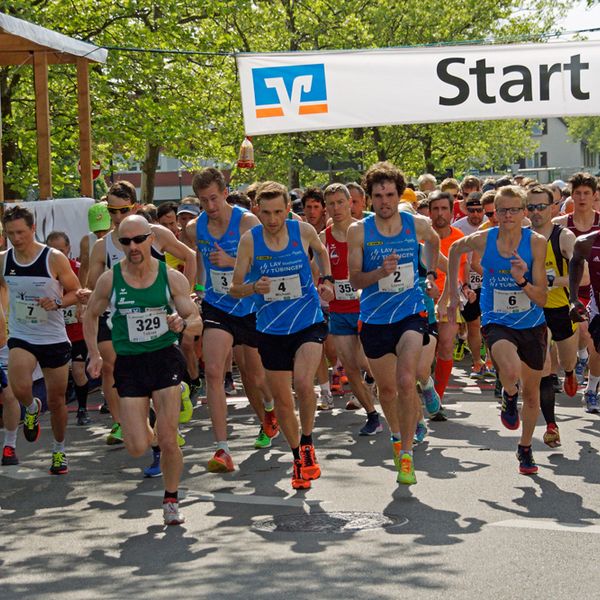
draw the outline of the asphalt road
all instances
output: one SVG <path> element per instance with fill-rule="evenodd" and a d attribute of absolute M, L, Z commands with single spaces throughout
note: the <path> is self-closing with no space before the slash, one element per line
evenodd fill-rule
<path fill-rule="evenodd" d="M 38 443 L 29 444 L 19 435 L 20 466 L 0 468 L 0 598 L 60 598 L 64 600 L 94 598 L 292 598 L 296 599 L 471 598 L 599 598 L 600 582 L 596 558 L 600 552 L 599 466 L 600 416 L 586 415 L 578 399 L 559 395 L 557 413 L 564 446 L 553 451 L 543 445 L 541 419 L 533 449 L 541 471 L 535 477 L 519 475 L 515 455 L 517 436 L 502 427 L 491 384 L 474 385 L 460 366 L 455 369 L 446 401 L 449 422 L 431 423 L 428 438 L 415 452 L 418 485 L 408 488 L 396 485 L 388 432 L 369 438 L 356 436 L 365 416 L 342 409 L 346 401 L 338 398 L 334 412 L 318 415 L 315 435 L 317 454 L 324 475 L 306 492 L 292 492 L 290 485 L 290 456 L 281 435 L 267 451 L 252 449 L 258 428 L 244 397 L 230 398 L 230 439 L 237 471 L 224 475 L 208 474 L 205 464 L 214 451 L 206 406 L 198 406 L 186 431 L 183 511 L 187 520 L 184 526 L 165 528 L 162 524 L 162 480 L 141 478 L 151 458 L 131 459 L 123 448 L 104 445 L 110 419 L 93 411 L 94 423 L 88 427 L 68 426 L 69 475 L 61 477 L 48 475 L 51 439 L 48 415 L 42 417 L 43 433 Z"/>

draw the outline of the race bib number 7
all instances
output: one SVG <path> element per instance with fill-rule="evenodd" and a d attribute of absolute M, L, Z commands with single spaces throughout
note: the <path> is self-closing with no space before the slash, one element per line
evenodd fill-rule
<path fill-rule="evenodd" d="M 494 290 L 493 303 L 493 311 L 501 313 L 517 313 L 524 312 L 530 309 L 531 305 L 529 298 L 524 291 L 506 291 Z"/>
<path fill-rule="evenodd" d="M 17 301 L 15 305 L 15 315 L 17 320 L 22 323 L 31 324 L 35 324 L 46 323 L 48 319 L 47 311 L 35 302 L 29 302 Z"/>
<path fill-rule="evenodd" d="M 129 340 L 134 343 L 139 343 L 151 341 L 168 332 L 167 314 L 164 309 L 149 309 L 144 312 L 129 313 L 126 315 Z"/>
<path fill-rule="evenodd" d="M 263 294 L 266 301 L 276 301 L 297 299 L 301 297 L 301 285 L 299 275 L 295 275 L 282 277 L 274 277 L 270 278 L 270 290 L 267 294 Z"/>
<path fill-rule="evenodd" d="M 399 264 L 394 272 L 378 281 L 378 290 L 382 292 L 401 293 L 414 287 L 414 273 L 413 266 L 410 262 L 406 264 Z"/>

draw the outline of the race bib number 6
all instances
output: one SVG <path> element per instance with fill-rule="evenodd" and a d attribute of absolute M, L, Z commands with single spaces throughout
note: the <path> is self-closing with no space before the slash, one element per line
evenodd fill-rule
<path fill-rule="evenodd" d="M 134 343 L 139 343 L 151 341 L 168 332 L 167 315 L 165 309 L 149 309 L 144 312 L 129 313 L 126 315 L 129 340 Z"/>
<path fill-rule="evenodd" d="M 524 291 L 506 291 L 494 290 L 493 303 L 493 311 L 501 313 L 517 313 L 524 312 L 530 309 L 531 305 L 528 297 Z"/>
<path fill-rule="evenodd" d="M 399 264 L 394 272 L 378 281 L 378 290 L 382 292 L 401 293 L 414 287 L 414 275 L 413 266 L 410 262 L 406 264 Z"/>
<path fill-rule="evenodd" d="M 301 297 L 301 285 L 299 275 L 295 275 L 282 277 L 276 277 L 270 278 L 270 291 L 266 294 L 264 294 L 264 299 L 269 302 L 273 301 L 290 300 Z"/>

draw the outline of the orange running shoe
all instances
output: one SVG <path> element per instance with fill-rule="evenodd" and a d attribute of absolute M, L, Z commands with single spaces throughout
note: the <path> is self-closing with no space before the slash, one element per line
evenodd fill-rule
<path fill-rule="evenodd" d="M 345 385 L 349 383 L 349 381 L 344 368 L 343 366 L 339 366 L 341 367 L 337 368 L 337 372 L 339 376 L 341 385 Z"/>
<path fill-rule="evenodd" d="M 556 448 L 561 446 L 560 434 L 558 427 L 555 423 L 549 423 L 543 436 L 543 440 L 545 444 L 551 448 Z"/>
<path fill-rule="evenodd" d="M 302 460 L 295 459 L 293 464 L 292 477 L 292 489 L 311 489 L 311 482 L 308 480 L 303 478 L 302 473 Z"/>
<path fill-rule="evenodd" d="M 276 437 L 279 433 L 279 427 L 276 416 L 274 410 L 266 411 L 265 409 L 265 416 L 263 424 L 263 431 L 268 437 L 272 439 Z"/>
<path fill-rule="evenodd" d="M 567 395 L 571 397 L 575 396 L 577 392 L 578 386 L 577 380 L 574 372 L 569 373 L 571 374 L 565 376 L 564 383 L 564 390 Z"/>
<path fill-rule="evenodd" d="M 306 480 L 311 480 L 318 479 L 322 473 L 319 465 L 317 462 L 313 445 L 307 444 L 300 447 L 300 451 L 302 467 L 302 477 Z"/>
<path fill-rule="evenodd" d="M 331 380 L 330 389 L 332 394 L 336 394 L 340 395 L 343 394 L 343 389 L 340 381 L 340 377 L 335 369 L 331 376 Z"/>
<path fill-rule="evenodd" d="M 212 473 L 222 473 L 234 471 L 235 469 L 232 458 L 229 453 L 222 449 L 218 449 L 214 455 L 208 462 L 208 471 Z"/>

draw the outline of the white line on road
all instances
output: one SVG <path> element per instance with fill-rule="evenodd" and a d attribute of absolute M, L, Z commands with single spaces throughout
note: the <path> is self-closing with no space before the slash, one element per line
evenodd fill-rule
<path fill-rule="evenodd" d="M 7 467 L 3 467 L 0 471 L 0 476 L 4 476 L 13 479 L 19 480 L 23 480 L 36 479 L 50 476 L 48 471 L 44 471 L 32 469 L 16 466 L 11 466 Z"/>
<path fill-rule="evenodd" d="M 527 519 L 512 519 L 488 524 L 491 526 L 498 527 L 518 528 L 555 531 L 585 533 L 600 534 L 600 525 L 577 523 L 568 524 L 558 523 L 554 521 Z"/>

